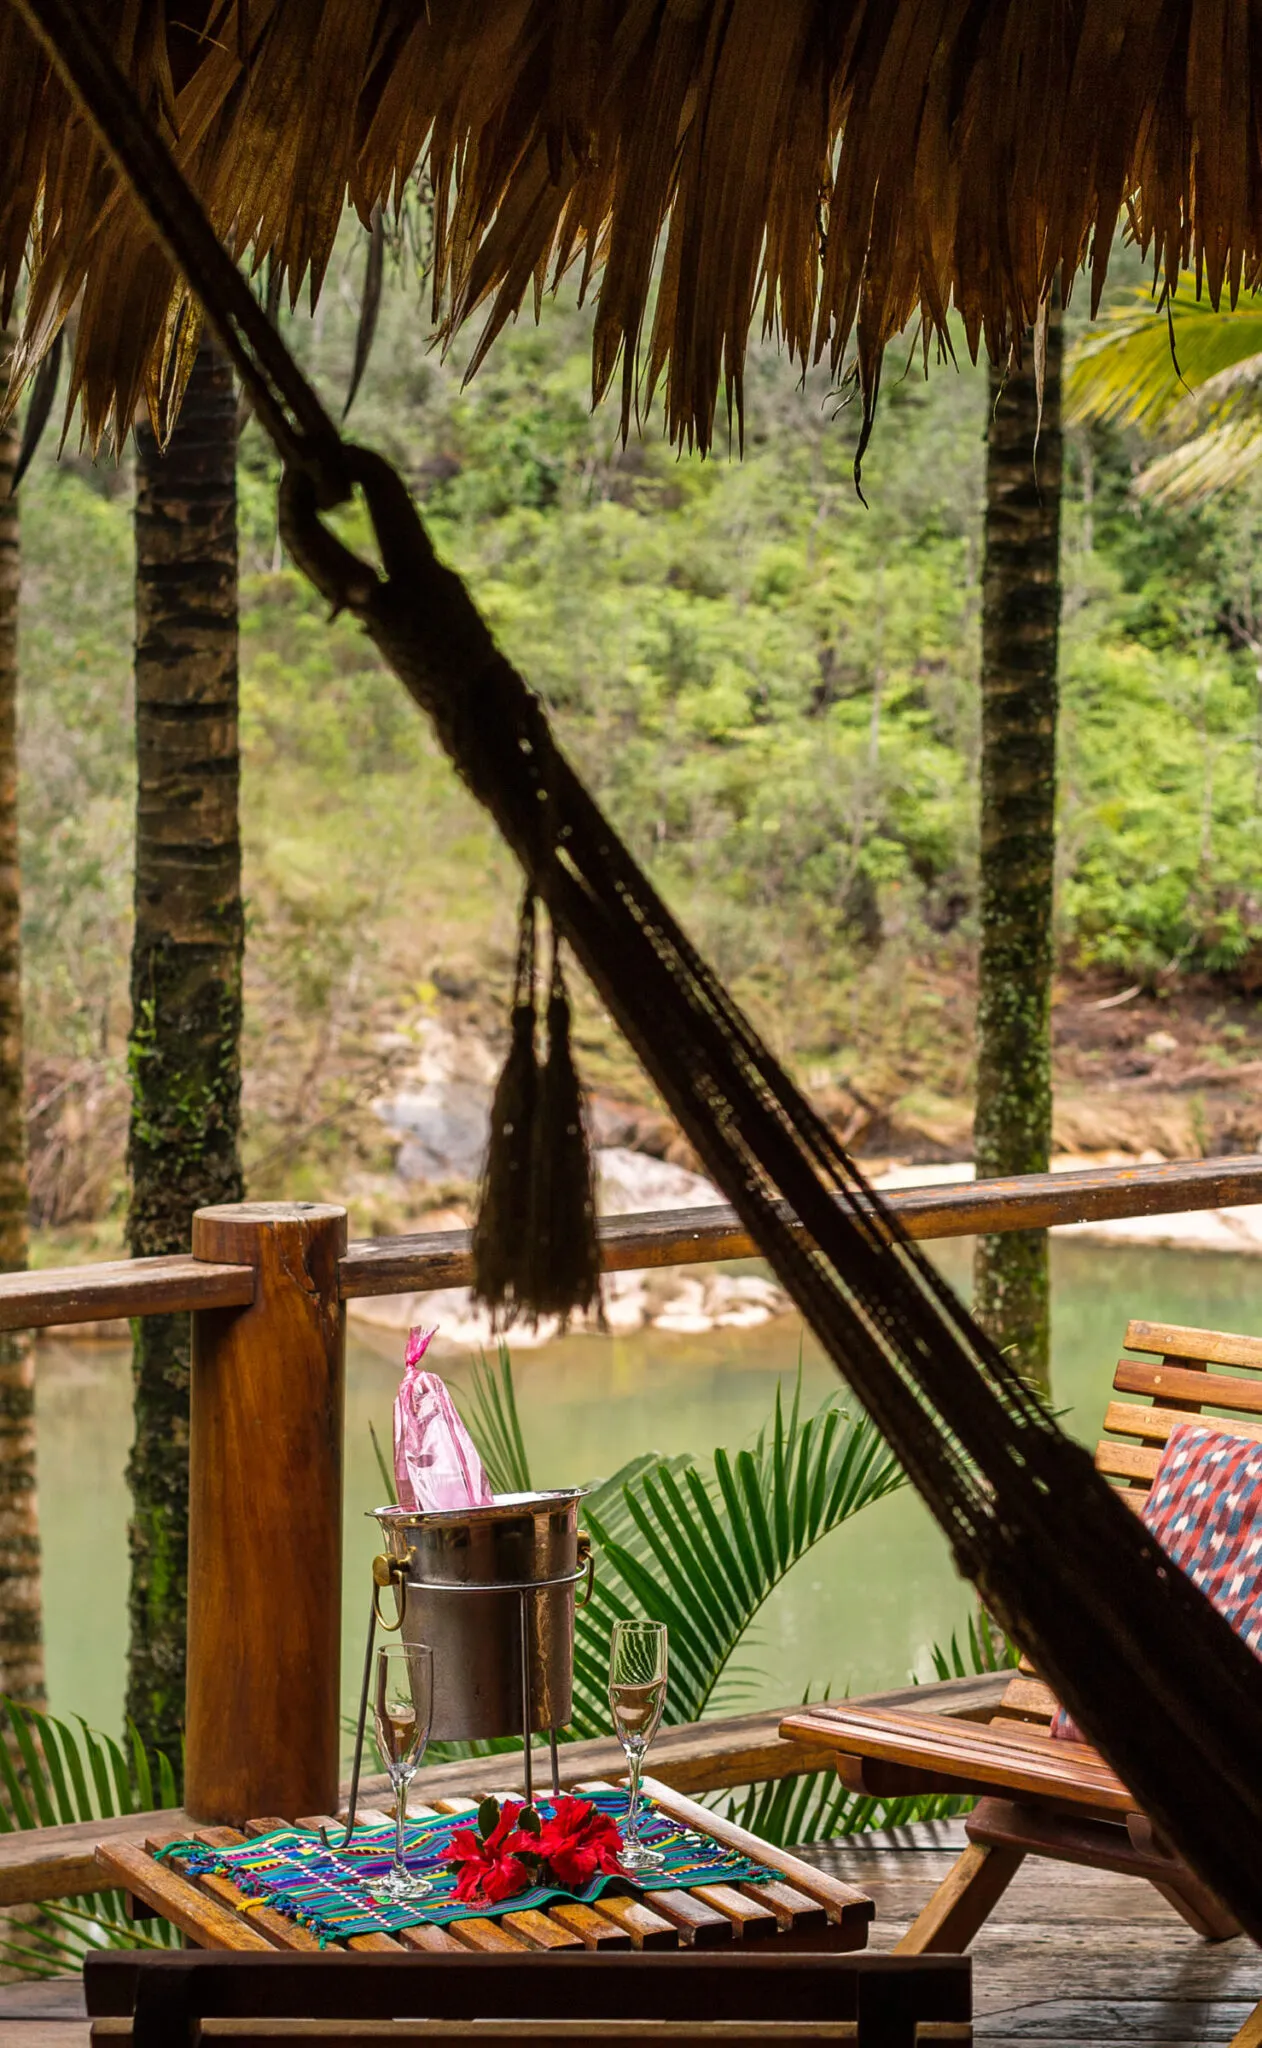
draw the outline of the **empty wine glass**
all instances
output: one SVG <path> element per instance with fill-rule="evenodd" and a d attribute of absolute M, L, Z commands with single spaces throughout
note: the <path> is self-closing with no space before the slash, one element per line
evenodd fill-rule
<path fill-rule="evenodd" d="M 396 1807 L 395 1847 L 392 1867 L 388 1874 L 367 1887 L 374 1899 L 386 1903 L 407 1903 L 427 1896 L 433 1889 L 431 1881 L 408 1871 L 404 1856 L 407 1790 L 427 1748 L 433 1709 L 433 1656 L 429 1646 L 403 1643 L 378 1650 L 375 1669 L 374 1714 L 377 1744 L 395 1793 Z"/>
<path fill-rule="evenodd" d="M 629 1802 L 624 1828 L 624 1846 L 619 1861 L 631 1875 L 659 1872 L 666 1862 L 663 1853 L 645 1844 L 640 1837 L 640 1783 L 645 1755 L 661 1721 L 666 1695 L 668 1650 L 666 1625 L 649 1621 L 621 1620 L 614 1624 L 611 1646 L 609 1696 L 615 1731 L 627 1757 L 629 1777 Z"/>

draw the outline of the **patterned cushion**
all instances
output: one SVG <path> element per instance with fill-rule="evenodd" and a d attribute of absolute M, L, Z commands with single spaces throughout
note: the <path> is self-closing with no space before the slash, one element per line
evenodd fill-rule
<path fill-rule="evenodd" d="M 1142 1512 L 1143 1523 L 1256 1654 L 1262 1657 L 1262 1441 L 1244 1439 L 1206 1424 L 1188 1422 L 1172 1429 Z M 1052 1719 L 1051 1734 L 1058 1739 L 1081 1741 L 1085 1739 L 1062 1707 Z"/>

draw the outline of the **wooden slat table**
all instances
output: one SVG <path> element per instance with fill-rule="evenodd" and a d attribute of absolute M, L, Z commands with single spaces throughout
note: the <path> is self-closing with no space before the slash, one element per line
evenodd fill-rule
<path fill-rule="evenodd" d="M 856 1950 L 865 1947 L 874 1905 L 866 1895 L 772 1846 L 653 1780 L 645 1785 L 663 1811 L 773 1872 L 765 1883 L 700 1885 L 636 1896 L 605 1896 L 592 1905 L 559 1902 L 546 1909 L 467 1918 L 444 1927 L 420 1926 L 397 1933 L 359 1936 L 328 1946 L 358 1952 L 477 1952 L 490 1955 L 528 1951 L 654 1951 L 694 1948 L 762 1947 L 777 1953 Z M 143 1843 L 102 1841 L 96 1859 L 105 1881 L 178 1927 L 195 1946 L 214 1949 L 318 1951 L 318 1943 L 308 1931 L 273 1909 L 250 1904 L 228 1877 L 191 1875 L 178 1857 L 157 1861 L 155 1852 L 180 1837 L 167 1829 L 149 1835 Z M 193 1827 L 194 1838 L 214 1846 L 229 1846 L 246 1838 L 232 1829 Z M 410 1806 L 412 1817 L 467 1810 L 478 1802 L 474 1797 L 440 1801 L 437 1807 Z M 248 1823 L 248 1834 L 261 1834 L 292 1823 L 268 1815 Z M 301 1816 L 292 1825 L 311 1827 L 336 1824 L 324 1816 Z M 358 1819 L 390 1826 L 389 1816 L 360 1808 Z"/>

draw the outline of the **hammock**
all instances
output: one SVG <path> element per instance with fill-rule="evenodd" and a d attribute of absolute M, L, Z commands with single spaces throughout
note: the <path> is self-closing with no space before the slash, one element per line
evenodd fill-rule
<path fill-rule="evenodd" d="M 165 247 L 197 294 L 285 462 L 281 523 L 292 554 L 334 607 L 352 610 L 435 728 L 463 779 L 492 815 L 698 1153 L 842 1373 L 890 1442 L 947 1536 L 957 1562 L 1173 1845 L 1256 1939 L 1262 1939 L 1262 1775 L 1254 1764 L 1262 1725 L 1262 1666 L 1069 1440 L 911 1241 L 702 960 L 555 744 L 542 705 L 497 647 L 460 579 L 437 561 L 404 484 L 380 456 L 345 444 L 226 252 L 77 0 L 14 0 L 82 103 Z M 361 488 L 374 524 L 383 574 L 358 559 L 324 525 L 320 513 Z"/>

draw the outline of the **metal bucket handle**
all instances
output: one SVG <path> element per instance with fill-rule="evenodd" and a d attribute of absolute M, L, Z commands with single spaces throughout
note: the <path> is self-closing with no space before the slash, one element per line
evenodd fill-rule
<path fill-rule="evenodd" d="M 374 1621 L 387 1634 L 401 1630 L 405 1616 L 407 1577 L 406 1561 L 379 1554 L 373 1559 L 372 1570 L 373 1585 L 372 1604 Z M 396 1613 L 393 1621 L 388 1620 L 381 1610 L 380 1596 L 388 1585 L 394 1589 Z"/>

